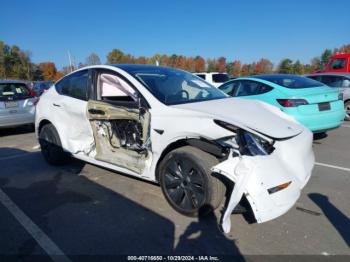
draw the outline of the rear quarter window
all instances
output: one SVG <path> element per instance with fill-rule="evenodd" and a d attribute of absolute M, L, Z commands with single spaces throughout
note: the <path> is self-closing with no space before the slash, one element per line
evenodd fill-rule
<path fill-rule="evenodd" d="M 243 81 L 239 81 L 239 85 L 237 82 L 237 87 L 236 89 L 235 96 L 247 96 L 258 95 L 263 94 L 269 92 L 273 90 L 273 88 L 265 84 L 255 81 L 245 80 L 241 80 Z"/>
<path fill-rule="evenodd" d="M 88 70 L 82 70 L 84 71 L 79 71 L 68 76 L 64 78 L 55 85 L 56 91 L 60 94 L 72 97 L 78 99 L 83 100 L 87 100 L 88 98 L 88 85 L 89 79 Z"/>
<path fill-rule="evenodd" d="M 234 88 L 235 86 L 235 82 L 229 82 L 231 83 L 227 83 L 219 87 L 220 90 L 227 94 L 231 96 L 233 95 Z"/>
<path fill-rule="evenodd" d="M 205 80 L 206 78 L 207 77 L 203 74 L 197 74 L 197 76 Z"/>

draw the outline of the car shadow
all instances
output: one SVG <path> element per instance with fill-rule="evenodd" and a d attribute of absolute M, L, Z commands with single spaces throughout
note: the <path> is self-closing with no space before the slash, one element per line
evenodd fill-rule
<path fill-rule="evenodd" d="M 328 137 L 328 134 L 324 132 L 320 133 L 314 133 L 313 136 L 313 140 L 315 141 L 324 139 Z"/>
<path fill-rule="evenodd" d="M 0 137 L 11 136 L 16 135 L 20 135 L 29 133 L 33 133 L 35 131 L 34 126 L 35 125 L 24 125 L 22 126 L 15 127 L 9 128 L 0 128 Z"/>
<path fill-rule="evenodd" d="M 208 255 L 230 255 L 234 261 L 244 261 L 244 259 L 241 255 L 234 241 L 227 238 L 222 232 L 219 227 L 217 218 L 213 211 L 205 216 L 200 215 L 197 221 L 190 223 L 182 235 L 180 236 L 179 241 L 174 250 L 174 253 L 178 255 L 184 254 L 199 255 L 197 256 Z M 204 207 L 204 211 L 208 209 Z"/>
<path fill-rule="evenodd" d="M 350 247 L 350 219 L 342 212 L 332 203 L 330 202 L 328 197 L 322 194 L 316 193 L 310 193 L 308 195 L 311 200 L 320 207 L 321 210 L 341 236 L 349 247 Z"/>
<path fill-rule="evenodd" d="M 0 152 L 9 152 L 20 157 L 9 159 L 5 161 L 0 160 L 1 169 L 0 176 L 0 187 L 21 210 L 53 240 L 68 257 L 74 260 L 90 259 L 94 260 L 101 259 L 113 261 L 117 260 L 117 255 L 171 255 L 175 254 L 188 255 L 231 255 L 243 259 L 235 242 L 229 239 L 220 231 L 214 214 L 189 224 L 175 246 L 175 226 L 172 220 L 157 213 L 144 203 L 136 202 L 113 190 L 96 182 L 94 175 L 85 171 L 85 162 L 75 160 L 66 165 L 59 167 L 48 166 L 39 152 L 28 152 L 18 149 L 0 148 Z M 10 250 L 2 250 L 2 241 L 6 241 L 12 236 L 1 236 L 0 241 L 0 253 L 5 254 L 14 250 L 16 255 L 26 257 L 37 253 L 40 248 L 32 237 L 21 243 L 13 243 L 14 247 Z M 144 183 L 136 179 L 134 183 Z M 139 193 L 151 197 L 143 191 Z"/>

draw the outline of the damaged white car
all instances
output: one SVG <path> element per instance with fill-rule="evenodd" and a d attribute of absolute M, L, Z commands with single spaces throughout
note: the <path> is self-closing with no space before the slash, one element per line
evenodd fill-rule
<path fill-rule="evenodd" d="M 222 220 L 222 226 L 225 232 L 230 232 L 230 215 L 237 207 L 252 214 L 256 222 L 260 223 L 276 218 L 289 210 L 297 200 L 301 190 L 309 180 L 314 163 L 311 132 L 274 107 L 258 101 L 230 98 L 195 75 L 177 69 L 145 65 L 124 65 L 106 66 L 102 65 L 83 68 L 66 76 L 59 81 L 41 97 L 36 109 L 36 130 L 44 158 L 51 164 L 62 164 L 71 156 L 93 164 L 151 181 L 158 182 L 169 204 L 176 210 L 185 215 L 194 216 L 203 211 L 210 211 L 219 207 L 223 200 L 227 189 L 227 199 Z"/>

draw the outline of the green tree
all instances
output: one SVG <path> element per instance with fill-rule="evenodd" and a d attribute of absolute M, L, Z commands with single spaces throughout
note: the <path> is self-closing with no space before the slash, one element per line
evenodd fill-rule
<path fill-rule="evenodd" d="M 118 64 L 123 63 L 125 59 L 124 58 L 124 54 L 121 50 L 117 49 L 113 49 L 112 51 L 108 53 L 107 58 L 107 63 L 110 64 Z"/>
<path fill-rule="evenodd" d="M 218 71 L 216 59 L 207 59 L 207 71 L 209 72 L 213 72 Z"/>
<path fill-rule="evenodd" d="M 330 60 L 333 55 L 333 54 L 332 50 L 328 49 L 327 49 L 322 53 L 321 58 L 321 68 L 324 70 L 326 66 Z"/>
<path fill-rule="evenodd" d="M 291 60 L 287 58 L 286 59 L 282 59 L 279 65 L 278 66 L 277 72 L 280 73 L 289 74 L 293 72 L 293 67 L 292 60 Z"/>
<path fill-rule="evenodd" d="M 0 78 L 6 78 L 5 73 L 5 43 L 2 41 L 0 41 Z"/>
<path fill-rule="evenodd" d="M 293 65 L 293 71 L 292 69 L 293 73 L 292 71 L 293 74 L 297 74 L 299 75 L 304 74 L 304 67 L 298 59 Z"/>
<path fill-rule="evenodd" d="M 321 61 L 319 57 L 314 57 L 311 62 L 311 66 L 310 68 L 311 72 L 315 72 L 321 70 L 322 68 Z"/>

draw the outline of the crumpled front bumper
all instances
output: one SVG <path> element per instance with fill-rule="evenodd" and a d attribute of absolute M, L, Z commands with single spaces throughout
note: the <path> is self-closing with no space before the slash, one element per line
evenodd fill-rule
<path fill-rule="evenodd" d="M 275 149 L 272 154 L 264 156 L 247 156 L 233 157 L 232 155 L 226 160 L 213 167 L 212 171 L 220 174 L 226 177 L 235 184 L 222 219 L 222 228 L 227 234 L 231 228 L 230 216 L 244 194 L 248 200 L 257 222 L 260 223 L 268 221 L 280 216 L 288 211 L 295 203 L 299 198 L 301 190 L 306 184 L 310 178 L 314 162 L 314 154 L 312 148 L 313 136 L 311 132 L 305 129 L 302 133 L 290 139 L 281 141 L 276 141 L 274 145 Z M 291 182 L 289 186 L 274 193 L 269 193 L 267 190 L 288 182 Z"/>

